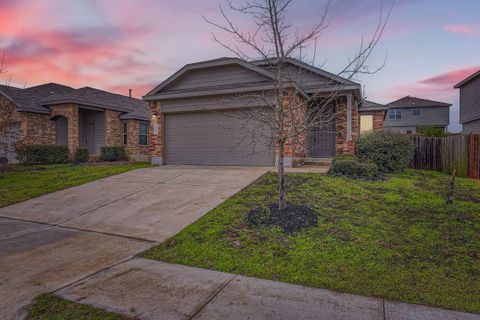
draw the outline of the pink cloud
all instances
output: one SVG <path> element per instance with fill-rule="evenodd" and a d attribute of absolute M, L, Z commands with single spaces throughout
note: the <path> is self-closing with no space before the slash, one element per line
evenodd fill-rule
<path fill-rule="evenodd" d="M 472 66 L 472 67 L 457 69 L 427 78 L 412 82 L 390 87 L 377 93 L 377 95 L 386 99 L 396 99 L 408 95 L 416 96 L 425 98 L 429 98 L 434 100 L 443 99 L 447 102 L 452 102 L 457 95 L 457 90 L 453 88 L 454 85 L 480 69 L 480 66 Z"/>
<path fill-rule="evenodd" d="M 444 86 L 452 86 L 474 73 L 479 70 L 480 70 L 480 66 L 475 66 L 471 67 L 465 68 L 455 70 L 437 75 L 433 77 L 425 79 L 418 81 L 418 83 L 423 84 L 429 85 Z"/>
<path fill-rule="evenodd" d="M 468 23 L 459 23 L 457 24 L 448 24 L 443 26 L 444 30 L 448 31 L 452 33 L 456 33 L 460 34 L 469 35 L 471 36 L 480 34 L 480 24 L 478 23 L 466 24 Z"/>

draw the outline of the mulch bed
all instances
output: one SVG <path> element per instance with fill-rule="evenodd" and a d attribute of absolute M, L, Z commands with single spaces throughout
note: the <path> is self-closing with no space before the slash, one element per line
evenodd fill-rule
<path fill-rule="evenodd" d="M 247 215 L 247 222 L 250 227 L 258 227 L 262 225 L 269 226 L 279 226 L 285 233 L 290 234 L 304 230 L 317 225 L 317 221 L 318 217 L 316 212 L 312 209 L 305 205 L 299 205 L 288 203 L 285 209 L 281 211 L 278 208 L 278 204 L 271 203 L 266 206 L 258 207 L 250 211 Z"/>

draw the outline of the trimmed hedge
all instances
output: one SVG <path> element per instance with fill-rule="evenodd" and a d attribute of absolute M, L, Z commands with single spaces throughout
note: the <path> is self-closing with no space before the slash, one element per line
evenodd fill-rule
<path fill-rule="evenodd" d="M 100 155 L 101 160 L 106 161 L 115 161 L 126 160 L 128 156 L 126 150 L 122 147 L 102 147 L 101 150 L 101 157 Z"/>
<path fill-rule="evenodd" d="M 409 137 L 400 133 L 387 130 L 383 131 L 377 131 L 369 132 L 361 136 L 358 142 L 358 156 L 361 161 L 374 162 L 377 166 L 381 173 L 390 173 L 403 171 L 407 167 L 413 156 L 414 146 Z"/>
<path fill-rule="evenodd" d="M 89 157 L 89 153 L 88 149 L 84 148 L 79 148 L 76 150 L 75 159 L 75 163 L 84 163 L 88 161 Z"/>
<path fill-rule="evenodd" d="M 339 175 L 352 177 L 367 178 L 377 178 L 382 177 L 376 164 L 372 162 L 362 162 L 352 156 L 348 158 L 346 157 L 341 157 L 333 161 L 329 172 L 330 175 Z"/>
<path fill-rule="evenodd" d="M 67 145 L 25 145 L 20 147 L 16 148 L 17 159 L 21 164 L 32 165 L 37 165 L 56 164 L 67 163 L 69 160 L 69 151 Z"/>

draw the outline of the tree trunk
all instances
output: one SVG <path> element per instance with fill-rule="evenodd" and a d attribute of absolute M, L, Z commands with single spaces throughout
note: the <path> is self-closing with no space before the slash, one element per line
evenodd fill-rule
<path fill-rule="evenodd" d="M 286 206 L 287 197 L 286 180 L 284 165 L 284 142 L 280 142 L 279 144 L 278 165 L 278 190 L 279 192 L 278 207 L 280 211 L 284 210 Z"/>

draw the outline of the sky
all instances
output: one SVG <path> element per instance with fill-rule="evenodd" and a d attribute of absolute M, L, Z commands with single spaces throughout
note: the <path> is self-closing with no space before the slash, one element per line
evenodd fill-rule
<path fill-rule="evenodd" d="M 4 51 L 7 73 L 1 75 L 2 82 L 9 81 L 13 85 L 22 87 L 55 82 L 77 87 L 89 86 L 124 94 L 132 87 L 134 96 L 139 98 L 187 63 L 233 55 L 213 40 L 212 33 L 230 43 L 234 42 L 203 20 L 202 16 L 220 22 L 219 4 L 227 5 L 224 0 L 0 0 L 0 54 Z M 459 93 L 453 86 L 462 79 L 480 69 L 480 0 L 397 0 L 383 35 L 367 63 L 372 69 L 385 64 L 381 71 L 374 74 L 359 75 L 356 80 L 364 86 L 366 99 L 381 103 L 387 103 L 407 95 L 452 103 L 449 131 L 461 130 L 458 120 Z M 328 26 L 317 41 L 315 64 L 332 73 L 340 72 L 359 48 L 362 39 L 368 39 L 374 31 L 383 8 L 383 14 L 390 6 L 393 0 L 332 0 L 327 16 Z M 319 21 L 326 4 L 325 0 L 293 0 L 287 16 L 292 26 L 302 30 Z M 249 20 L 232 13 L 232 19 L 247 31 L 253 27 Z M 304 52 L 313 53 L 311 47 Z M 242 0 L 233 0 L 238 4 Z"/>

